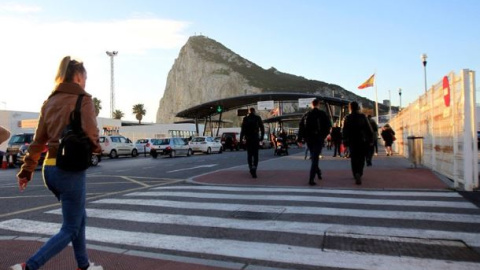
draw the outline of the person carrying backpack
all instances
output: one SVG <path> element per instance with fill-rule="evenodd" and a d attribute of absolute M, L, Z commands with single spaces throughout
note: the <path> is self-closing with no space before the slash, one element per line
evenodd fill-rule
<path fill-rule="evenodd" d="M 315 179 L 315 175 L 317 175 L 319 181 L 323 178 L 319 166 L 319 158 L 325 139 L 329 133 L 332 126 L 329 118 L 325 111 L 320 110 L 320 99 L 314 99 L 311 104 L 312 110 L 304 114 L 299 125 L 299 135 L 297 140 L 301 148 L 303 142 L 306 142 L 311 158 L 311 165 L 309 177 L 309 185 L 316 185 Z"/>
<path fill-rule="evenodd" d="M 258 178 L 256 173 L 258 165 L 258 158 L 260 143 L 263 139 L 265 134 L 265 129 L 261 117 L 255 114 L 255 110 L 252 106 L 249 110 L 249 115 L 243 118 L 240 136 L 240 141 L 246 140 L 247 155 L 247 159 L 250 172 L 253 178 Z"/>
<path fill-rule="evenodd" d="M 349 104 L 350 114 L 345 117 L 343 132 L 343 138 L 345 147 L 348 147 L 350 152 L 351 164 L 352 171 L 356 185 L 361 185 L 364 167 L 366 162 L 370 147 L 373 147 L 373 141 L 374 133 L 367 116 L 360 112 L 360 108 L 358 102 L 352 102 Z"/>
<path fill-rule="evenodd" d="M 60 231 L 44 243 L 42 247 L 25 262 L 11 266 L 9 270 L 38 270 L 48 261 L 63 250 L 71 243 L 73 248 L 73 252 L 78 266 L 77 270 L 103 270 L 104 268 L 89 261 L 86 245 L 86 170 L 76 171 L 70 171 L 60 168 L 57 161 L 60 144 L 59 140 L 65 127 L 70 123 L 70 113 L 76 109 L 76 105 L 79 95 L 83 95 L 83 101 L 80 109 L 81 121 L 81 127 L 90 141 L 92 153 L 101 153 L 101 149 L 94 106 L 91 95 L 85 91 L 87 73 L 83 63 L 66 56 L 62 60 L 59 66 L 55 80 L 55 89 L 48 99 L 43 103 L 33 142 L 29 145 L 22 167 L 17 175 L 17 179 L 20 191 L 25 190 L 33 175 L 42 151 L 47 146 L 48 152 L 43 165 L 42 173 L 45 184 L 61 203 L 63 222 Z"/>

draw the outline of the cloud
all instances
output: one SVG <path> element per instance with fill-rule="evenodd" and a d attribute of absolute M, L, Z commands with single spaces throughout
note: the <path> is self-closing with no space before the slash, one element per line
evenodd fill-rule
<path fill-rule="evenodd" d="M 15 3 L 11 2 L 13 3 L 8 3 L 0 4 L 0 14 L 3 13 L 17 13 L 21 14 L 38 13 L 42 11 L 42 8 L 38 6 L 21 4 Z"/>
<path fill-rule="evenodd" d="M 0 81 L 0 87 L 2 94 L 0 101 L 8 103 L 8 108 L 15 110 L 38 111 L 40 103 L 45 97 L 45 92 L 53 87 L 53 78 L 61 58 L 66 55 L 77 57 L 86 62 L 89 70 L 89 81 L 86 88 L 96 91 L 103 89 L 108 89 L 109 67 L 105 52 L 113 50 L 119 51 L 121 55 L 139 56 L 154 55 L 160 52 L 171 51 L 176 51 L 183 46 L 188 38 L 186 31 L 190 25 L 189 22 L 152 18 L 131 18 L 122 20 L 96 21 L 73 21 L 69 20 L 55 21 L 45 21 L 35 17 L 4 15 L 0 14 L 0 25 L 10 27 L 0 27 L 0 36 L 2 40 L 0 54 L 0 73 L 3 77 Z M 27 98 L 18 103 L 18 92 Z M 105 99 L 104 108 L 108 107 L 108 96 L 100 98 Z M 145 68 L 141 65 L 136 67 L 136 71 Z M 154 113 L 152 108 L 149 113 Z"/>

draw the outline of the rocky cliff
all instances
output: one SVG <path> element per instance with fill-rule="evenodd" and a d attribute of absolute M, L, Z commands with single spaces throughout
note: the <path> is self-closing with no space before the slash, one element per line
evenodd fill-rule
<path fill-rule="evenodd" d="M 350 92 L 337 85 L 313 80 L 309 80 L 302 77 L 280 72 L 274 68 L 264 69 L 235 53 L 216 41 L 203 36 L 192 36 L 182 48 L 178 57 L 168 75 L 166 87 L 157 112 L 156 123 L 172 123 L 179 120 L 186 120 L 175 118 L 176 113 L 193 106 L 206 102 L 227 97 L 266 92 L 291 92 L 314 93 L 326 96 L 341 95 L 346 99 L 360 101 L 364 106 L 372 108 L 373 105 L 371 101 Z M 224 119 L 235 117 L 231 114 L 226 114 Z M 236 119 L 230 119 L 236 123 Z"/>

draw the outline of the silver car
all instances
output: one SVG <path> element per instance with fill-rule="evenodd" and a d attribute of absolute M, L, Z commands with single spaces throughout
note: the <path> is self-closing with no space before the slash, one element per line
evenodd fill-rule
<path fill-rule="evenodd" d="M 159 154 L 160 155 L 167 155 L 173 158 L 179 155 L 192 156 L 192 150 L 185 139 L 178 137 L 171 137 L 173 138 L 153 139 L 152 141 L 152 145 L 151 149 L 150 154 L 153 158 L 157 158 Z"/>

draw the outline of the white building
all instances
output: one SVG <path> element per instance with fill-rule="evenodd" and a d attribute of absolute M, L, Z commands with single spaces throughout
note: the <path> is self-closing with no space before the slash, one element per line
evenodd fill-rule
<path fill-rule="evenodd" d="M 159 138 L 176 136 L 181 137 L 186 137 L 195 136 L 196 132 L 195 124 L 154 124 L 122 126 L 122 121 L 117 119 L 104 118 L 98 117 L 97 119 L 98 127 L 100 135 L 115 134 L 119 134 L 129 138 L 134 142 L 138 139 L 145 138 Z M 9 111 L 7 110 L 0 110 L 0 125 L 10 130 L 11 134 L 26 133 L 34 133 L 38 122 L 39 113 L 35 112 Z M 0 151 L 5 151 L 7 147 L 7 142 L 0 145 Z M 203 133 L 204 125 L 199 125 L 199 134 Z"/>

